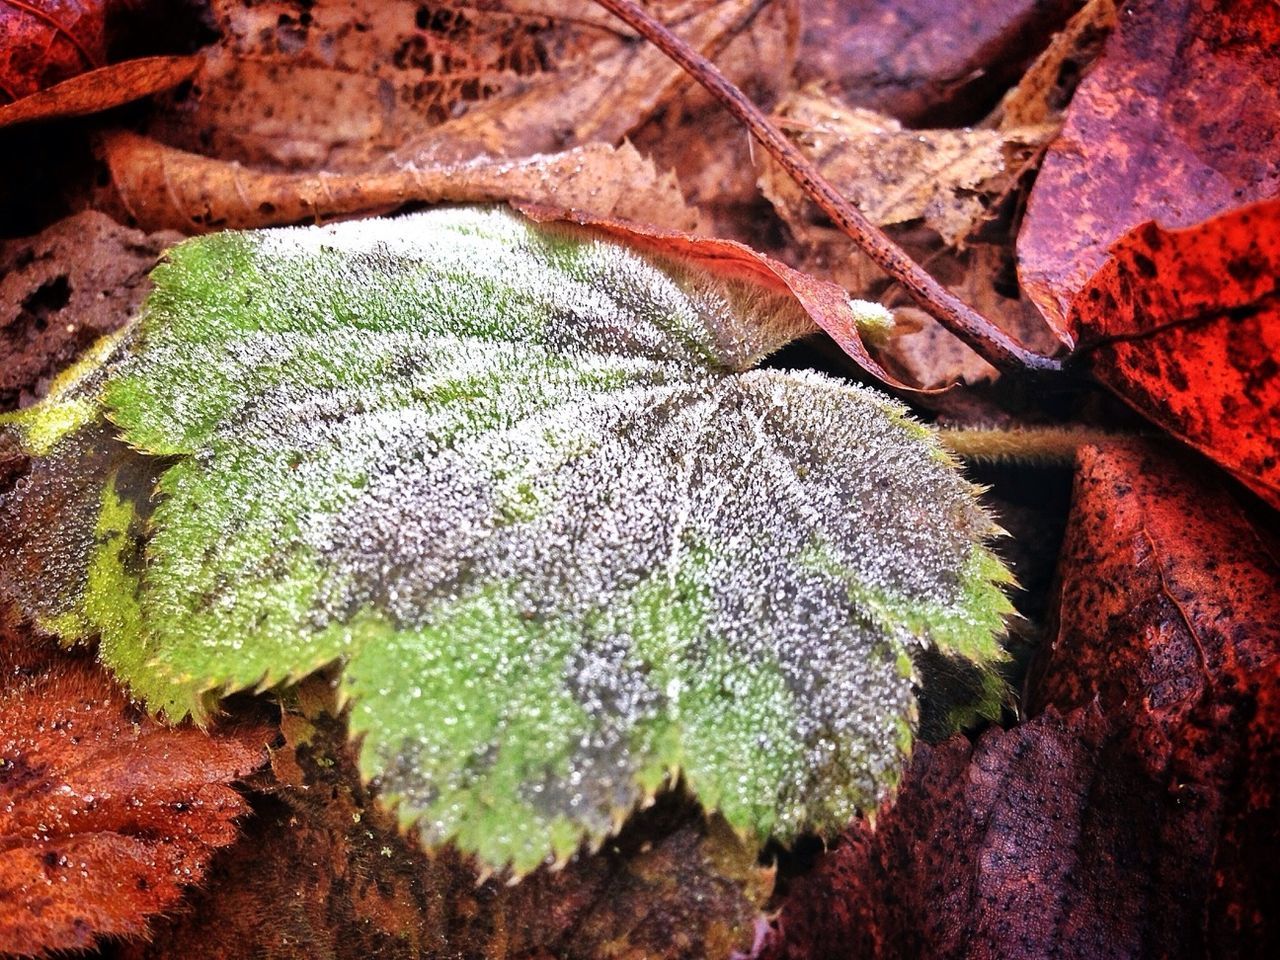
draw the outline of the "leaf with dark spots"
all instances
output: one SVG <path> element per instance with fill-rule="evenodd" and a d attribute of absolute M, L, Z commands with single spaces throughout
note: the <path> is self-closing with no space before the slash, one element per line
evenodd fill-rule
<path fill-rule="evenodd" d="M 1234 210 L 1191 228 L 1168 231 L 1151 222 L 1135 228 L 1112 248 L 1111 258 L 1077 296 L 1070 323 L 1082 350 L 1086 350 L 1095 376 L 1136 410 L 1223 465 L 1271 505 L 1280 505 L 1280 363 L 1280 200 L 1268 200 Z"/>
<path fill-rule="evenodd" d="M 752 944 L 756 914 L 771 889 L 772 871 L 757 867 L 753 853 L 716 817 L 706 818 L 694 805 L 672 793 L 663 796 L 596 854 L 582 854 L 560 870 L 540 869 L 515 886 L 478 876 L 475 864 L 449 847 L 429 855 L 407 840 L 363 784 L 342 721 L 311 705 L 323 704 L 333 695 L 322 677 L 303 684 L 282 722 L 287 744 L 273 756 L 274 780 L 252 799 L 256 814 L 237 843 L 215 856 L 204 888 L 194 894 L 191 905 L 157 927 L 150 942 L 131 944 L 124 953 L 131 960 L 183 957 L 192 960 L 250 960 L 323 956 L 344 960 L 456 957 L 519 958 L 554 956 L 567 959 L 604 957 L 689 958 L 725 957 Z"/>
<path fill-rule="evenodd" d="M 1073 334 L 1067 319 L 1080 291 L 1105 262 L 1112 243 L 1145 220 L 1156 219 L 1168 227 L 1187 227 L 1238 205 L 1275 195 L 1280 188 L 1280 59 L 1274 53 L 1280 41 L 1280 7 L 1271 0 L 1141 0 L 1127 5 L 1100 61 L 1080 85 L 1069 108 L 1063 132 L 1048 153 L 1033 190 L 1018 245 L 1023 283 L 1052 326 L 1067 339 Z"/>
<path fill-rule="evenodd" d="M 265 760 L 269 729 L 260 725 L 242 725 L 208 733 L 194 728 L 170 729 L 144 717 L 98 667 L 74 658 L 42 658 L 37 647 L 7 625 L 3 635 L 5 674 L 0 680 L 0 954 L 38 955 L 90 946 L 101 937 L 145 935 L 149 917 L 175 907 L 187 885 L 199 880 L 211 851 L 234 840 L 236 819 L 248 808 L 229 782 L 253 771 Z"/>

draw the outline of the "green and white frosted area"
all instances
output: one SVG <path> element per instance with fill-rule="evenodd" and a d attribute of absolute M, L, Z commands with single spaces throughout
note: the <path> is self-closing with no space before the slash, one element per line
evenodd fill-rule
<path fill-rule="evenodd" d="M 156 711 L 201 717 L 227 692 L 288 682 L 335 662 L 366 773 L 429 844 L 452 840 L 490 866 L 522 872 L 608 836 L 627 812 L 679 774 L 704 804 L 756 839 L 836 828 L 878 800 L 899 771 L 915 713 L 912 655 L 928 646 L 982 666 L 998 658 L 1006 573 L 983 544 L 995 528 L 933 436 L 884 395 L 815 374 L 756 368 L 760 360 L 811 326 L 799 305 L 786 296 L 623 246 L 581 227 L 536 225 L 504 210 L 463 208 L 314 228 L 219 234 L 182 243 L 154 273 L 155 291 L 125 337 L 7 429 L 33 456 L 30 474 L 0 499 L 0 522 L 27 531 L 0 540 L 0 587 L 67 640 L 100 636 L 100 657 Z"/>

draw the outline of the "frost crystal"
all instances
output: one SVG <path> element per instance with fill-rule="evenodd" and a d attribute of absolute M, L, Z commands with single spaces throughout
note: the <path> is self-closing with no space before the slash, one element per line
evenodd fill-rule
<path fill-rule="evenodd" d="M 179 246 L 156 274 L 156 291 L 105 376 L 82 378 L 17 425 L 50 447 L 21 489 L 0 499 L 0 520 L 22 523 L 62 496 L 70 508 L 60 539 L 44 531 L 0 546 L 0 584 L 64 636 L 102 635 L 101 656 L 157 710 L 200 714 L 217 692 L 285 681 L 339 660 L 366 771 L 431 842 L 453 839 L 492 865 L 523 871 L 608 835 L 622 815 L 679 770 L 702 800 L 757 837 L 839 826 L 893 782 L 915 713 L 911 655 L 927 647 L 982 663 L 998 655 L 1002 569 L 982 545 L 994 527 L 930 434 L 882 395 L 813 374 L 752 368 L 809 324 L 794 300 L 567 226 L 535 226 L 503 210 L 446 209 L 404 218 L 202 238 Z M 114 426 L 73 424 L 57 440 L 55 409 L 100 404 Z M 106 483 L 67 500 L 67 473 L 90 453 Z M 43 597 L 20 577 L 19 553 L 36 553 L 59 590 Z"/>

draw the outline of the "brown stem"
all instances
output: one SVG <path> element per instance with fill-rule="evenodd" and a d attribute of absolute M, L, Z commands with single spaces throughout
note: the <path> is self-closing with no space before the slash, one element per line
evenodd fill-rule
<path fill-rule="evenodd" d="M 701 55 L 631 0 L 594 0 L 600 6 L 613 13 L 675 61 L 737 117 L 824 213 L 856 243 L 867 255 L 907 290 L 918 305 L 995 367 L 1006 370 L 1060 371 L 1062 362 L 1026 349 L 939 283 L 845 198 L 765 115 L 709 60 Z"/>

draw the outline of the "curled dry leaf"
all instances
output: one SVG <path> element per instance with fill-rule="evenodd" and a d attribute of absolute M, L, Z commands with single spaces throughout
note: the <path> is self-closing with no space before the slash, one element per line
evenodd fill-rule
<path fill-rule="evenodd" d="M 128 132 L 113 132 L 103 139 L 103 151 L 117 197 L 132 219 L 147 229 L 172 229 L 195 232 L 229 228 L 246 228 L 345 218 L 389 211 L 410 202 L 485 202 L 515 200 L 592 211 L 602 216 L 631 219 L 679 229 L 693 229 L 697 213 L 686 205 L 673 175 L 661 173 L 627 142 L 617 148 L 598 142 L 557 154 L 536 156 L 510 161 L 485 158 L 450 164 L 412 165 L 395 171 L 350 173 L 336 172 L 298 173 L 257 169 L 182 151 Z"/>
<path fill-rule="evenodd" d="M 1012 82 L 1079 4 L 1079 0 L 990 0 L 980 3 L 946 4 L 931 0 L 803 0 L 804 32 L 798 76 L 801 83 L 820 82 L 830 86 L 844 104 L 870 108 L 916 126 L 932 124 L 946 126 L 976 121 L 1006 86 Z"/>
<path fill-rule="evenodd" d="M 272 757 L 276 777 L 254 801 L 255 814 L 241 839 L 214 859 L 204 888 L 194 893 L 190 907 L 157 926 L 149 942 L 129 945 L 123 954 L 131 960 L 183 957 L 193 960 L 257 960 L 264 957 L 325 956 L 340 960 L 482 957 L 505 960 L 542 956 L 589 960 L 607 956 L 711 960 L 751 946 L 755 918 L 772 888 L 772 871 L 758 867 L 752 850 L 716 817 L 707 818 L 690 802 L 667 794 L 596 854 L 579 856 L 559 871 L 541 870 L 513 885 L 480 876 L 474 863 L 448 847 L 430 856 L 405 837 L 363 784 L 343 723 L 313 707 L 332 698 L 325 680 L 305 684 L 282 721 L 287 744 Z"/>
<path fill-rule="evenodd" d="M 1170 454 L 1144 445 L 1083 449 L 1071 522 L 1062 560 L 1061 623 L 1031 702 L 1040 715 L 1014 729 L 989 731 L 973 746 L 959 737 L 939 747 L 920 746 L 894 804 L 874 825 L 856 823 L 813 871 L 792 882 L 767 957 L 1137 957 L 1270 956 L 1280 943 L 1272 902 L 1280 865 L 1274 830 L 1280 762 L 1280 567 L 1274 547 L 1216 481 L 1199 476 Z"/>
<path fill-rule="evenodd" d="M 21 123 L 58 117 L 83 115 L 108 109 L 176 86 L 193 75 L 201 63 L 199 56 L 156 56 L 136 59 L 106 66 L 84 73 L 0 107 L 0 127 Z"/>
<path fill-rule="evenodd" d="M 1063 132 L 1050 149 L 1031 195 L 1018 246 L 1022 281 L 1050 324 L 1069 343 L 1073 332 L 1067 320 L 1078 293 L 1106 260 L 1109 246 L 1132 228 L 1151 218 L 1170 228 L 1188 226 L 1245 203 L 1275 195 L 1280 189 L 1280 58 L 1274 54 L 1280 39 L 1280 6 L 1269 0 L 1228 3 L 1212 0 L 1142 0 L 1129 4 L 1092 73 L 1081 83 L 1070 106 Z"/>
<path fill-rule="evenodd" d="M 271 731 L 261 726 L 231 727 L 209 733 L 194 728 L 170 729 L 142 715 L 98 666 L 64 656 L 40 664 L 37 657 L 24 656 L 0 678 L 0 954 L 40 955 L 88 947 L 101 937 L 145 935 L 148 917 L 175 907 L 186 885 L 199 881 L 212 850 L 230 843 L 236 835 L 235 819 L 247 811 L 245 802 L 229 783 L 262 765 Z"/>
<path fill-rule="evenodd" d="M 101 336 L 118 328 L 131 316 L 150 286 L 147 276 L 163 249 L 180 239 L 178 234 L 149 234 L 120 226 L 102 213 L 87 211 L 58 222 L 35 237 L 0 242 L 0 387 L 0 412 L 31 401 L 42 384 Z"/>
<path fill-rule="evenodd" d="M 1237 209 L 1190 228 L 1169 231 L 1151 222 L 1138 227 L 1113 246 L 1110 259 L 1078 294 L 1069 324 L 1096 377 L 1142 414 L 1220 463 L 1269 503 L 1280 507 L 1280 373 L 1276 359 L 1280 354 L 1280 200 L 1270 200 Z"/>

